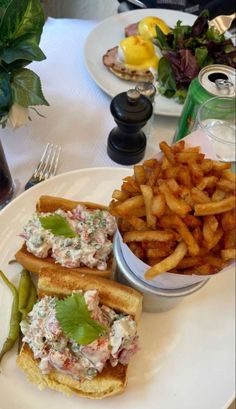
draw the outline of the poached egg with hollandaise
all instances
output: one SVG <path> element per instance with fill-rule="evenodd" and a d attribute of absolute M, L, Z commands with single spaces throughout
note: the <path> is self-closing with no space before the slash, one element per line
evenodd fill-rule
<path fill-rule="evenodd" d="M 110 71 L 121 79 L 137 82 L 153 82 L 156 76 L 157 68 L 159 59 L 158 56 L 158 51 L 153 42 L 156 35 L 156 26 L 158 25 L 165 35 L 171 31 L 164 21 L 157 17 L 146 17 L 137 23 L 132 24 L 126 28 L 126 37 L 120 41 L 119 45 L 107 51 L 103 58 L 103 63 Z"/>
<path fill-rule="evenodd" d="M 155 39 L 156 35 L 156 27 L 158 26 L 165 35 L 170 34 L 171 30 L 167 24 L 161 19 L 158 17 L 150 16 L 148 16 L 135 23 L 129 24 L 129 25 L 125 27 L 124 31 L 126 37 L 134 35 L 139 35 L 145 39 L 148 39 L 152 41 Z"/>
<path fill-rule="evenodd" d="M 125 67 L 134 70 L 147 70 L 151 68 L 155 69 L 157 68 L 158 60 L 153 43 L 149 40 L 144 40 L 140 35 L 136 35 L 125 38 L 121 40 L 118 49 L 118 57 L 119 61 L 124 63 Z"/>
<path fill-rule="evenodd" d="M 144 17 L 138 24 L 138 33 L 143 39 L 147 40 L 151 40 L 156 37 L 156 27 L 158 26 L 165 35 L 169 34 L 170 33 L 170 29 L 165 22 L 161 19 L 157 17 Z"/>

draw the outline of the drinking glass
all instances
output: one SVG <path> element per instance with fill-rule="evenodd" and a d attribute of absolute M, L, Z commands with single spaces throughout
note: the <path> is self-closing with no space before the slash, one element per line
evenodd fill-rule
<path fill-rule="evenodd" d="M 14 185 L 9 169 L 7 162 L 2 145 L 0 139 L 0 210 L 11 200 L 14 192 Z"/>
<path fill-rule="evenodd" d="M 235 98 L 223 97 L 213 97 L 200 106 L 198 111 L 196 120 L 195 129 L 201 128 L 211 140 L 213 145 L 213 148 L 219 160 L 226 162 L 236 162 L 235 148 L 236 134 L 235 136 L 236 126 L 236 117 L 235 108 L 236 102 Z"/>
<path fill-rule="evenodd" d="M 155 102 L 156 88 L 152 83 L 142 82 L 141 82 L 137 84 L 135 88 L 141 95 L 143 95 L 148 98 L 151 102 L 153 107 L 153 111 L 152 115 L 147 122 L 143 128 L 143 132 L 145 133 L 147 139 L 149 138 L 152 132 L 154 117 L 154 110 Z"/>

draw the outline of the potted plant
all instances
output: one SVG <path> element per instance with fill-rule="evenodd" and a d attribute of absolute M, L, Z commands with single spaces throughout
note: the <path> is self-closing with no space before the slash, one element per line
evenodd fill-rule
<path fill-rule="evenodd" d="M 43 61 L 46 57 L 39 46 L 41 35 L 45 21 L 44 12 L 39 0 L 0 0 L 0 123 L 4 128 L 8 120 L 13 127 L 19 126 L 23 123 L 27 122 L 29 116 L 27 108 L 39 105 L 49 105 L 44 96 L 42 91 L 40 77 L 27 67 L 32 61 Z"/>
<path fill-rule="evenodd" d="M 0 0 L 0 125 L 4 128 L 8 122 L 14 128 L 26 123 L 30 119 L 29 108 L 35 109 L 34 107 L 38 105 L 49 105 L 42 92 L 40 77 L 30 69 L 26 67 L 33 61 L 43 61 L 46 57 L 40 48 L 39 44 L 45 20 L 44 12 L 39 0 Z M 0 208 L 10 200 L 13 194 L 14 188 L 13 184 L 2 146 L 0 140 Z"/>

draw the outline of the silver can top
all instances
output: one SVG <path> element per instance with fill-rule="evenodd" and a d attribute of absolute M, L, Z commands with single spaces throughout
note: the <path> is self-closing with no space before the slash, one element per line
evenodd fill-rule
<path fill-rule="evenodd" d="M 215 64 L 211 65 L 205 67 L 199 72 L 198 79 L 200 83 L 205 90 L 211 94 L 215 96 L 235 97 L 236 93 L 236 70 L 232 67 L 224 65 Z"/>
<path fill-rule="evenodd" d="M 141 94 L 145 96 L 151 100 L 151 102 L 153 102 L 155 97 L 156 92 L 156 88 L 155 87 L 152 83 L 145 82 L 141 82 L 136 85 L 135 90 L 136 90 Z"/>

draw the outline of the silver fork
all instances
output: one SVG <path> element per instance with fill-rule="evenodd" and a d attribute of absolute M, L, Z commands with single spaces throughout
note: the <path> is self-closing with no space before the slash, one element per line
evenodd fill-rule
<path fill-rule="evenodd" d="M 214 27 L 222 34 L 228 30 L 231 26 L 232 23 L 236 17 L 236 12 L 232 13 L 234 14 L 228 15 L 222 15 L 218 16 L 211 20 L 209 22 L 210 27 Z"/>
<path fill-rule="evenodd" d="M 61 146 L 52 144 L 51 143 L 47 143 L 46 147 L 38 164 L 33 174 L 26 184 L 25 186 L 25 190 L 26 190 L 40 182 L 49 179 L 50 177 L 55 176 L 58 166 L 59 158 L 61 150 Z"/>

